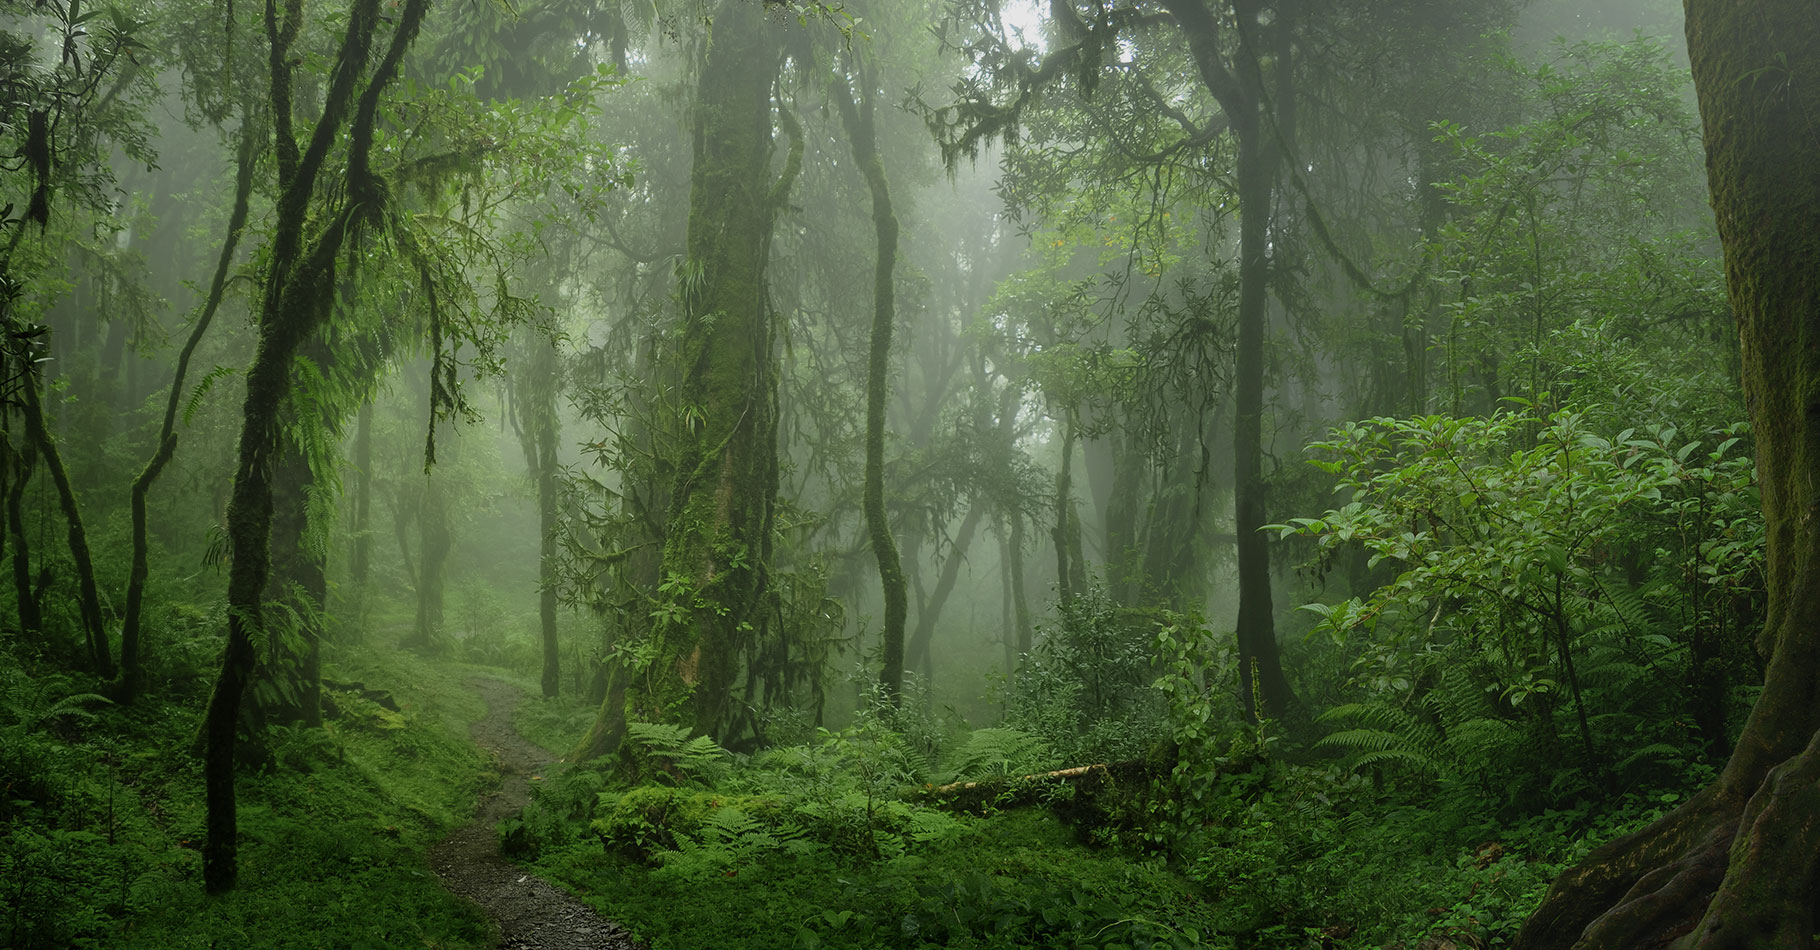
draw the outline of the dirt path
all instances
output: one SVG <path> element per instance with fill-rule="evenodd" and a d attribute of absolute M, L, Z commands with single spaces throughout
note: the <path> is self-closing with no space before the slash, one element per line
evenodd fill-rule
<path fill-rule="evenodd" d="M 519 689 L 496 679 L 476 678 L 470 681 L 487 703 L 487 715 L 470 727 L 478 746 L 498 756 L 503 782 L 499 789 L 481 799 L 476 819 L 431 848 L 430 863 L 449 891 L 478 903 L 497 926 L 502 950 L 645 950 L 624 928 L 604 918 L 566 892 L 530 874 L 499 855 L 495 823 L 527 803 L 531 776 L 556 757 L 519 735 L 510 719 L 522 695 Z"/>

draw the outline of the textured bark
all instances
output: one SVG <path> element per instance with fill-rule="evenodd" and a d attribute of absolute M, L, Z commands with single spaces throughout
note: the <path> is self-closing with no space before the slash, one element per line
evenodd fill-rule
<path fill-rule="evenodd" d="M 787 110 L 773 117 L 771 91 L 782 60 L 777 23 L 768 23 L 760 6 L 743 0 L 723 0 L 716 6 L 693 107 L 693 155 L 686 263 L 682 269 L 679 402 L 685 415 L 666 523 L 656 618 L 638 669 L 616 671 L 609 697 L 572 757 L 587 759 L 611 750 L 628 719 L 689 722 L 700 732 L 724 739 L 736 723 L 730 698 L 742 652 L 758 634 L 770 556 L 777 479 L 775 341 L 765 278 L 773 221 L 801 167 L 802 135 Z M 792 140 L 781 175 L 772 175 L 774 120 L 782 125 Z"/>
<path fill-rule="evenodd" d="M 1758 649 L 1769 658 L 1764 687 L 1725 768 L 1713 786 L 1649 827 L 1605 845 L 1558 878 L 1516 941 L 1520 948 L 1613 947 L 1786 948 L 1811 947 L 1820 892 L 1820 522 L 1820 484 L 1812 477 L 1820 464 L 1820 255 L 1820 180 L 1813 159 L 1820 142 L 1820 23 L 1809 0 L 1768 0 L 1746 4 L 1715 0 L 1687 0 L 1687 36 L 1705 134 L 1712 202 L 1724 251 L 1732 309 L 1737 317 L 1765 522 L 1767 611 Z"/>
<path fill-rule="evenodd" d="M 890 353 L 895 319 L 894 275 L 898 241 L 898 226 L 881 157 L 877 153 L 873 94 L 864 69 L 858 78 L 865 90 L 862 104 L 856 105 L 845 75 L 834 78 L 832 93 L 843 119 L 853 155 L 870 191 L 876 242 L 874 285 L 874 311 L 869 346 L 863 503 L 870 544 L 879 570 L 884 604 L 881 684 L 888 702 L 896 706 L 901 695 L 904 672 L 905 634 L 908 609 L 906 580 L 886 515 L 883 480 L 884 436 Z"/>

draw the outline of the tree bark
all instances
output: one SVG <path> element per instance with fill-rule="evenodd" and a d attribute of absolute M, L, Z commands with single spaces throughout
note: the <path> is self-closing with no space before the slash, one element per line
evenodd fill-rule
<path fill-rule="evenodd" d="M 27 436 L 44 462 L 56 491 L 66 524 L 67 540 L 78 581 L 78 605 L 86 636 L 91 662 L 96 672 L 104 678 L 112 678 L 115 672 L 109 637 L 103 616 L 85 529 L 78 500 L 45 419 L 36 374 L 28 368 L 20 386 L 22 397 L 22 413 Z"/>
<path fill-rule="evenodd" d="M 873 93 L 868 70 L 861 69 L 857 78 L 863 91 L 861 104 L 856 105 L 845 74 L 834 77 L 833 94 L 849 137 L 852 153 L 870 191 L 876 239 L 874 286 L 874 312 L 869 345 L 863 503 L 870 544 L 879 570 L 884 602 L 881 685 L 888 703 L 899 704 L 904 673 L 905 635 L 908 608 L 906 580 L 887 518 L 883 486 L 884 436 L 891 343 L 895 320 L 894 274 L 898 240 L 898 226 L 881 157 L 877 152 Z"/>
<path fill-rule="evenodd" d="M 1809 0 L 1766 0 L 1745 4 L 1714 0 L 1686 0 L 1687 37 L 1704 130 L 1712 202 L 1723 247 L 1732 308 L 1738 322 L 1766 530 L 1767 613 L 1758 646 L 1770 658 L 1762 691 L 1723 772 L 1712 786 L 1651 826 L 1598 848 L 1579 866 L 1561 874 L 1517 938 L 1520 948 L 1673 946 L 1709 950 L 1812 947 L 1820 888 L 1820 518 L 1820 485 L 1813 476 L 1820 460 L 1820 271 L 1820 180 L 1812 158 L 1820 140 L 1820 22 Z"/>

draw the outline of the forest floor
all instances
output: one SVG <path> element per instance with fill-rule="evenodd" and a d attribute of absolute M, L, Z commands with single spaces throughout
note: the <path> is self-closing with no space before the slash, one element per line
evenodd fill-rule
<path fill-rule="evenodd" d="M 531 784 L 556 757 L 520 734 L 511 720 L 524 695 L 517 686 L 489 677 L 475 677 L 469 681 L 486 702 L 487 714 L 472 724 L 470 732 L 477 745 L 497 758 L 502 781 L 499 788 L 482 796 L 474 820 L 431 847 L 430 864 L 451 892 L 479 904 L 500 931 L 500 947 L 509 950 L 644 950 L 623 927 L 605 918 L 569 894 L 508 861 L 500 852 L 496 824 L 524 806 L 529 799 Z"/>

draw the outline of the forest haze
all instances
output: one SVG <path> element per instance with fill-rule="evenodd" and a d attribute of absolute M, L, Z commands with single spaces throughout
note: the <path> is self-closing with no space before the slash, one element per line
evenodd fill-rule
<path fill-rule="evenodd" d="M 1820 22 L 1809 0 L 1048 0 L 0 0 L 0 933 L 11 947 L 1029 948 L 1806 948 L 1820 937 L 1820 292 Z"/>

